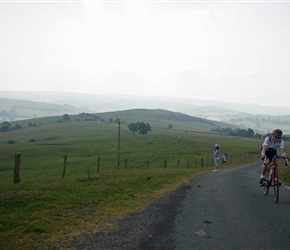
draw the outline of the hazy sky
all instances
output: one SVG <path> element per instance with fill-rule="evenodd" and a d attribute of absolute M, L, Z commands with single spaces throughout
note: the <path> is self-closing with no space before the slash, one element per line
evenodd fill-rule
<path fill-rule="evenodd" d="M 55 91 L 66 91 L 101 94 L 111 94 L 171 96 L 199 99 L 211 99 L 238 102 L 249 102 L 273 106 L 290 106 L 290 1 L 269 1 L 260 2 L 238 1 L 234 2 L 214 1 L 120 1 L 114 2 L 100 1 L 17 1 L 0 1 L 0 90 Z"/>

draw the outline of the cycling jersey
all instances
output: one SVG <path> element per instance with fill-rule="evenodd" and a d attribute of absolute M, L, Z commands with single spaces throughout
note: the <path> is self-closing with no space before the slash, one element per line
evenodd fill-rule
<path fill-rule="evenodd" d="M 266 137 L 263 144 L 262 145 L 262 146 L 266 145 L 267 146 L 266 155 L 268 157 L 273 157 L 277 154 L 276 149 L 279 148 L 284 148 L 284 141 L 281 139 L 280 139 L 276 142 L 274 141 L 273 136 L 268 136 L 270 137 Z"/>

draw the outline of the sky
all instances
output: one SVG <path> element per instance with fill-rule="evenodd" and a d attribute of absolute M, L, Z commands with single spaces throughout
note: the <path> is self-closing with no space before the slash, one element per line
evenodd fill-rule
<path fill-rule="evenodd" d="M 269 106 L 279 106 L 290 107 L 289 95 L 290 75 L 290 1 L 149 1 L 0 1 L 0 90 L 13 91 L 56 91 L 143 96 L 163 96 L 196 99 L 208 99 L 244 103 L 254 103 Z"/>

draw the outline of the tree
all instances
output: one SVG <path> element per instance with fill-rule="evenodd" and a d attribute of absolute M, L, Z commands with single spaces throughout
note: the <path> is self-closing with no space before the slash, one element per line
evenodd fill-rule
<path fill-rule="evenodd" d="M 70 120 L 70 116 L 68 114 L 64 114 L 63 117 L 64 122 L 65 121 L 69 121 Z"/>
<path fill-rule="evenodd" d="M 134 135 L 136 131 L 137 133 L 138 131 L 138 133 L 143 135 L 149 133 L 147 132 L 151 131 L 151 127 L 149 123 L 139 122 L 135 123 L 132 123 L 128 125 L 129 130 L 133 132 Z"/>
<path fill-rule="evenodd" d="M 138 127 L 136 123 L 132 123 L 128 125 L 129 131 L 132 131 L 133 134 L 136 134 L 134 133 L 138 131 Z"/>
<path fill-rule="evenodd" d="M 248 137 L 253 137 L 255 133 L 253 129 L 249 128 L 248 127 L 247 136 Z"/>
<path fill-rule="evenodd" d="M 15 129 L 21 129 L 23 127 L 21 125 L 17 124 L 15 125 Z"/>
<path fill-rule="evenodd" d="M 150 131 L 151 131 L 151 127 L 149 123 L 139 122 L 137 122 L 138 129 L 138 133 L 143 135 L 146 134 Z"/>
<path fill-rule="evenodd" d="M 171 125 L 173 124 L 169 124 L 168 127 L 168 129 L 172 129 L 173 126 Z"/>
<path fill-rule="evenodd" d="M 9 130 L 11 126 L 9 122 L 6 121 L 2 123 L 1 128 L 0 130 L 3 131 L 8 131 Z"/>
<path fill-rule="evenodd" d="M 30 121 L 28 124 L 29 127 L 36 126 L 36 123 L 32 124 Z"/>

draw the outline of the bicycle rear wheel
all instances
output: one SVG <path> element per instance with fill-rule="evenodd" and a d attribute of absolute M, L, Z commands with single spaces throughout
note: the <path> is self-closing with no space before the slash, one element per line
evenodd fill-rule
<path fill-rule="evenodd" d="M 273 185 L 274 190 L 274 194 L 276 203 L 278 203 L 279 197 L 279 183 L 278 172 L 276 168 L 274 171 L 274 187 Z"/>
<path fill-rule="evenodd" d="M 266 182 L 264 186 L 263 187 L 263 191 L 266 196 L 268 194 L 270 185 L 269 180 L 266 180 Z"/>

